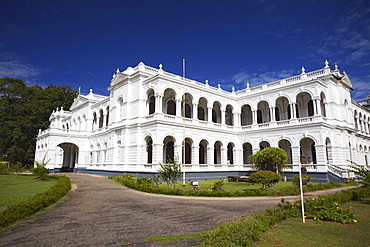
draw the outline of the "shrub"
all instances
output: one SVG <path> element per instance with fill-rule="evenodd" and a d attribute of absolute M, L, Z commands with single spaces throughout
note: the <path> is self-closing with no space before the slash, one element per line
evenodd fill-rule
<path fill-rule="evenodd" d="M 262 170 L 264 171 L 260 171 L 253 173 L 250 177 L 249 175 L 248 181 L 253 184 L 262 184 L 262 189 L 264 190 L 270 187 L 279 182 L 280 178 L 280 175 L 274 172 L 268 171 Z"/>
<path fill-rule="evenodd" d="M 162 180 L 166 182 L 171 189 L 175 189 L 175 182 L 179 179 L 180 179 L 182 175 L 181 172 L 181 165 L 178 161 L 176 157 L 173 158 L 175 159 L 168 159 L 166 164 L 159 163 L 161 168 L 158 170 L 159 176 Z"/>
<path fill-rule="evenodd" d="M 210 191 L 215 192 L 222 192 L 223 190 L 223 186 L 225 185 L 225 181 L 223 180 L 219 180 L 215 181 L 213 185 L 210 186 Z"/>
<path fill-rule="evenodd" d="M 252 217 L 248 216 L 235 221 L 224 223 L 219 226 L 214 230 L 210 232 L 201 246 L 252 246 L 254 242 L 259 240 L 267 229 L 280 221 L 288 218 L 301 216 L 300 211 L 301 206 L 299 201 L 292 203 L 286 201 L 283 199 L 276 208 L 272 209 L 271 208 L 262 213 L 257 214 Z M 342 191 L 332 195 L 324 197 L 320 197 L 326 203 L 330 204 L 329 208 L 333 206 L 332 201 L 337 208 L 338 204 L 352 200 L 357 197 L 361 197 L 362 198 L 370 196 L 370 189 L 362 187 Z M 324 216 L 331 214 L 336 217 L 325 217 L 326 220 L 348 223 L 353 223 L 357 221 L 353 218 L 353 213 L 346 210 L 337 210 L 334 215 L 325 208 L 323 209 L 325 210 L 317 215 Z M 310 214 L 310 208 L 318 205 L 315 201 L 318 199 L 306 199 L 306 204 L 310 204 L 310 200 L 312 201 L 312 205 L 307 205 L 307 213 Z"/>
<path fill-rule="evenodd" d="M 48 161 L 45 161 L 46 156 L 46 154 L 41 162 L 35 161 L 35 167 L 31 169 L 31 172 L 36 176 L 42 180 L 46 178 L 45 177 L 49 172 L 49 171 L 45 166 L 47 165 Z"/>
<path fill-rule="evenodd" d="M 250 161 L 254 162 L 254 167 L 260 170 L 266 170 L 280 173 L 286 166 L 287 168 L 288 157 L 286 153 L 283 149 L 275 147 L 269 147 L 259 151 L 249 157 Z"/>
<path fill-rule="evenodd" d="M 365 166 L 359 165 L 354 162 L 350 162 L 352 163 L 351 169 L 352 167 L 352 169 L 358 177 L 359 178 L 359 182 L 365 187 L 370 187 L 370 172 Z"/>
<path fill-rule="evenodd" d="M 56 179 L 58 180 L 56 184 L 52 187 L 46 191 L 38 194 L 28 200 L 15 205 L 8 206 L 5 210 L 0 213 L 0 228 L 4 227 L 18 220 L 29 216 L 54 203 L 58 200 L 63 196 L 67 194 L 71 187 L 70 178 L 63 176 L 49 176 L 49 178 Z"/>

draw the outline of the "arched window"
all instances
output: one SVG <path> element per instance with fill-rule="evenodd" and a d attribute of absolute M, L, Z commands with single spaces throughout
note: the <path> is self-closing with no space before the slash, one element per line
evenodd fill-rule
<path fill-rule="evenodd" d="M 310 100 L 308 102 L 308 116 L 313 116 L 314 114 L 314 109 L 313 102 L 314 101 Z"/>
<path fill-rule="evenodd" d="M 176 115 L 176 105 L 174 101 L 173 100 L 169 100 L 167 103 L 167 114 L 172 115 Z"/>
<path fill-rule="evenodd" d="M 155 97 L 153 96 L 152 95 L 149 99 L 149 115 L 155 113 Z"/>
<path fill-rule="evenodd" d="M 198 107 L 198 118 L 199 120 L 203 120 L 204 122 L 205 118 L 204 109 L 202 107 Z"/>
<path fill-rule="evenodd" d="M 225 115 L 225 124 L 229 125 L 233 125 L 233 115 L 232 108 L 229 104 L 226 108 Z"/>
<path fill-rule="evenodd" d="M 214 145 L 214 164 L 221 164 L 221 144 L 218 140 Z"/>
<path fill-rule="evenodd" d="M 191 118 L 191 112 L 192 114 L 191 108 L 192 107 L 188 104 L 185 104 L 185 117 L 187 118 Z"/>
<path fill-rule="evenodd" d="M 280 111 L 278 107 L 275 107 L 275 119 L 276 121 L 280 121 Z"/>
<path fill-rule="evenodd" d="M 94 130 L 97 123 L 97 115 L 95 111 L 93 114 L 92 131 L 93 130 Z"/>
<path fill-rule="evenodd" d="M 227 159 L 229 164 L 234 164 L 233 155 L 233 147 L 232 143 L 229 143 L 227 147 Z"/>
<path fill-rule="evenodd" d="M 152 163 L 152 152 L 153 148 L 152 145 L 153 143 L 151 138 L 148 138 L 147 142 L 146 143 L 147 159 L 147 163 L 150 164 Z"/>
<path fill-rule="evenodd" d="M 243 164 L 249 164 L 253 163 L 249 160 L 249 156 L 253 154 L 252 147 L 250 143 L 245 143 L 243 146 Z"/>
<path fill-rule="evenodd" d="M 187 164 L 191 164 L 191 145 L 189 143 L 185 143 L 185 162 L 183 163 Z"/>
<path fill-rule="evenodd" d="M 109 122 L 109 106 L 107 106 L 106 111 L 107 111 L 106 120 L 106 126 L 108 126 Z"/>
<path fill-rule="evenodd" d="M 103 126 L 104 116 L 102 108 L 99 112 L 99 128 L 102 128 Z"/>
<path fill-rule="evenodd" d="M 212 121 L 213 123 L 217 123 L 217 115 L 216 111 L 212 109 Z"/>
<path fill-rule="evenodd" d="M 262 112 L 259 108 L 257 111 L 257 122 L 258 124 L 263 123 L 262 116 Z"/>
<path fill-rule="evenodd" d="M 165 151 L 166 160 L 170 159 L 173 160 L 174 158 L 174 142 L 170 141 L 169 140 L 166 144 L 166 151 L 165 149 L 166 153 Z"/>

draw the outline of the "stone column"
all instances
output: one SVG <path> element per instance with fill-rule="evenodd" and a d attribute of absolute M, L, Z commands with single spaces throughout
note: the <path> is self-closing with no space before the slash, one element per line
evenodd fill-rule
<path fill-rule="evenodd" d="M 162 101 L 162 95 L 158 94 L 157 94 L 155 98 L 155 113 L 162 113 L 162 109 L 163 111 L 162 106 L 163 102 Z"/>
<path fill-rule="evenodd" d="M 221 124 L 226 124 L 225 121 L 225 110 L 221 110 Z"/>
<path fill-rule="evenodd" d="M 212 107 L 207 107 L 208 111 L 208 120 L 206 121 L 211 122 L 212 122 Z"/>
<path fill-rule="evenodd" d="M 197 115 L 197 111 L 198 105 L 197 103 L 193 103 L 193 114 L 192 118 L 194 119 L 198 119 Z"/>
<path fill-rule="evenodd" d="M 276 121 L 275 116 L 275 107 L 270 107 L 270 117 L 271 115 L 270 120 L 271 122 L 275 122 Z"/>
<path fill-rule="evenodd" d="M 181 103 L 181 99 L 176 99 L 176 116 L 181 117 L 181 113 L 182 109 L 181 110 L 182 106 Z"/>

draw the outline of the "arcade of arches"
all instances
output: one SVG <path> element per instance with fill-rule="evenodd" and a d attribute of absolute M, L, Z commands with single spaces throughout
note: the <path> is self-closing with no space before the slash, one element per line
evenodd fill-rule
<path fill-rule="evenodd" d="M 247 142 L 243 143 L 241 148 L 241 152 L 237 152 L 237 148 L 233 142 L 225 143 L 221 141 L 217 141 L 212 144 L 208 140 L 202 139 L 199 143 L 195 143 L 192 139 L 188 138 L 179 143 L 173 136 L 168 136 L 164 138 L 163 143 L 161 143 L 163 155 L 162 161 L 165 162 L 169 159 L 174 159 L 175 155 L 180 155 L 183 164 L 224 164 L 233 165 L 238 160 L 244 164 L 251 164 L 249 157 L 251 155 L 257 151 L 271 146 L 268 141 L 261 141 L 257 147 L 253 147 L 251 143 Z M 317 164 L 315 142 L 311 138 L 305 137 L 300 140 L 300 145 L 295 153 L 292 150 L 292 146 L 289 140 L 283 139 L 278 142 L 278 147 L 282 148 L 288 155 L 288 164 L 292 164 L 294 158 L 305 164 Z M 153 147 L 153 141 L 151 137 L 147 135 L 146 140 L 146 151 L 147 161 L 150 165 L 153 161 L 153 155 L 155 151 Z M 327 163 L 331 163 L 331 148 L 330 139 L 327 138 L 325 148 Z M 241 158 L 237 159 L 235 158 L 240 153 Z"/>

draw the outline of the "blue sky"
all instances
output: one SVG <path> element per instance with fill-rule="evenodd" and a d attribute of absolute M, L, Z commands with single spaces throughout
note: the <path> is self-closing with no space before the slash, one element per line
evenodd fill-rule
<path fill-rule="evenodd" d="M 107 88 L 116 69 L 124 70 L 129 66 L 134 67 L 141 61 L 150 66 L 155 67 L 162 63 L 165 71 L 181 75 L 182 71 L 182 57 L 186 57 L 186 77 L 201 82 L 208 80 L 211 85 L 221 84 L 222 89 L 230 91 L 232 86 L 237 90 L 244 89 L 247 82 L 253 86 L 300 74 L 303 65 L 307 72 L 323 68 L 326 58 L 333 69 L 335 63 L 350 76 L 355 89 L 352 95 L 355 100 L 366 99 L 370 91 L 370 0 L 316 0 L 261 0 L 225 1 L 189 0 L 185 1 L 105 0 L 98 1 L 66 0 L 2 0 L 0 10 L 0 77 L 11 77 L 25 79 L 30 86 L 36 84 L 45 86 L 51 83 L 62 86 L 70 86 L 76 90 L 81 86 L 82 94 L 87 94 L 92 87 L 95 93 L 108 95 Z"/>

